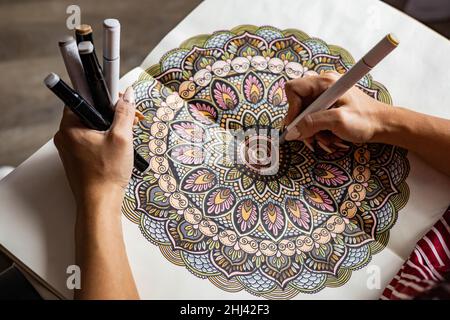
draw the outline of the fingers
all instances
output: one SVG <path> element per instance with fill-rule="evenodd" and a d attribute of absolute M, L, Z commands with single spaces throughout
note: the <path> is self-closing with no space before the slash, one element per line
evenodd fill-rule
<path fill-rule="evenodd" d="M 56 147 L 59 151 L 63 149 L 65 142 L 69 139 L 73 139 L 74 137 L 82 135 L 86 128 L 78 117 L 66 106 L 64 108 L 63 114 L 58 132 L 55 135 L 53 140 Z"/>
<path fill-rule="evenodd" d="M 323 131 L 316 134 L 315 137 L 318 146 L 323 150 L 328 153 L 333 153 L 337 149 L 335 145 L 334 146 L 334 141 L 341 140 L 330 131 Z"/>
<path fill-rule="evenodd" d="M 302 78 L 298 78 L 287 82 L 285 88 L 286 95 L 289 105 L 288 112 L 284 120 L 284 125 L 289 125 L 301 111 L 314 101 L 320 94 L 331 86 L 339 77 L 338 73 L 332 72 L 327 72 L 319 76 L 311 76 Z"/>
<path fill-rule="evenodd" d="M 314 153 L 315 150 L 313 146 L 314 140 L 321 149 L 328 153 L 332 153 L 338 149 L 349 149 L 350 147 L 343 143 L 341 139 L 332 133 L 342 120 L 342 114 L 341 110 L 335 109 L 330 109 L 313 113 L 305 116 L 298 124 L 295 130 L 290 130 L 285 140 L 302 140 L 306 147 Z M 313 101 L 324 91 L 334 84 L 339 79 L 340 74 L 333 71 L 323 73 L 319 76 L 312 76 L 297 79 L 287 82 L 285 89 L 289 105 L 289 109 L 284 121 L 284 125 L 288 125 L 293 122 L 297 115 Z"/>
<path fill-rule="evenodd" d="M 135 125 L 139 123 L 141 121 L 145 119 L 145 118 L 144 114 L 139 111 L 140 110 L 135 110 L 135 116 L 133 124 Z M 122 98 L 124 95 L 124 93 L 120 92 L 119 93 L 119 98 Z"/>
<path fill-rule="evenodd" d="M 313 152 L 315 151 L 314 147 L 313 146 L 314 138 L 312 137 L 306 139 L 304 139 L 303 142 L 307 148 Z"/>
<path fill-rule="evenodd" d="M 134 91 L 132 87 L 128 87 L 122 97 L 120 97 L 116 105 L 114 119 L 111 128 L 110 132 L 114 135 L 125 136 L 132 136 L 132 131 L 133 125 L 135 118 L 135 110 Z"/>
<path fill-rule="evenodd" d="M 285 88 L 286 95 L 289 107 L 288 110 L 286 117 L 284 119 L 284 125 L 286 126 L 290 124 L 301 111 L 302 104 L 302 100 L 300 96 L 299 96 L 295 93 L 294 88 L 297 84 L 295 84 L 293 79 L 292 81 L 287 82 Z"/>
<path fill-rule="evenodd" d="M 296 127 L 298 132 L 298 137 L 289 137 L 288 140 L 303 140 L 309 138 L 313 136 L 319 132 L 324 130 L 328 130 L 333 131 L 340 118 L 340 111 L 337 109 L 330 109 L 316 112 L 309 114 L 302 118 Z"/>
<path fill-rule="evenodd" d="M 66 106 L 65 105 L 62 118 L 60 124 L 60 130 L 64 129 L 63 130 L 71 128 L 79 128 L 83 127 L 83 125 L 80 119 Z"/>

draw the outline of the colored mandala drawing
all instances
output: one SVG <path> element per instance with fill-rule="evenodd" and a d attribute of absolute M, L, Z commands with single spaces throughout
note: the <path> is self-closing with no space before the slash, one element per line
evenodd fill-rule
<path fill-rule="evenodd" d="M 134 85 L 137 107 L 146 117 L 135 130 L 134 148 L 151 163 L 147 173 L 134 172 L 125 197 L 123 212 L 128 219 L 138 224 L 145 238 L 159 247 L 162 255 L 174 264 L 185 267 L 196 276 L 207 279 L 216 286 L 229 292 L 244 290 L 254 295 L 272 299 L 290 299 L 301 293 L 316 293 L 326 287 L 340 287 L 350 279 L 352 271 L 365 267 L 373 255 L 384 249 L 389 239 L 389 231 L 395 224 L 399 210 L 408 202 L 409 190 L 405 180 L 410 169 L 405 150 L 393 146 L 380 144 L 351 144 L 349 149 L 339 149 L 330 154 L 318 150 L 313 154 L 302 142 L 289 142 L 280 146 L 277 171 L 270 174 L 260 175 L 262 164 L 253 163 L 237 147 L 236 157 L 230 157 L 227 151 L 234 141 L 230 130 L 255 130 L 242 149 L 252 140 L 271 142 L 266 133 L 270 130 L 280 130 L 288 107 L 284 87 L 287 80 L 332 70 L 343 74 L 355 63 L 349 52 L 293 29 L 281 30 L 273 27 L 240 26 L 228 31 L 221 31 L 188 39 L 180 47 L 165 54 L 157 65 L 150 67 Z M 385 87 L 367 75 L 356 85 L 365 93 L 383 102 L 392 103 Z"/>

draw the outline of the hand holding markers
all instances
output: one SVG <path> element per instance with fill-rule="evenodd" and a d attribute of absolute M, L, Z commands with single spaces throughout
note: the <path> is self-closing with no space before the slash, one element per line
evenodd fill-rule
<path fill-rule="evenodd" d="M 131 176 L 133 164 L 133 150 L 132 141 L 135 104 L 134 103 L 134 93 L 132 87 L 129 87 L 118 101 L 116 105 L 113 121 L 108 131 L 89 130 L 75 114 L 66 108 L 61 122 L 60 129 L 53 139 L 62 160 L 68 179 L 69 183 L 79 207 L 90 206 L 96 203 L 93 199 L 100 199 L 102 194 L 113 194 L 121 200 L 125 188 Z"/>
<path fill-rule="evenodd" d="M 145 171 L 149 165 L 133 148 L 133 125 L 137 118 L 142 120 L 142 114 L 136 112 L 133 87 L 128 87 L 123 95 L 119 96 L 118 90 L 119 74 L 119 26 L 118 20 L 110 19 L 104 22 L 105 31 L 104 64 L 102 69 L 96 57 L 91 27 L 84 25 L 77 30 L 76 35 L 78 46 L 72 37 L 67 37 L 60 41 L 60 49 L 74 90 L 55 74 L 51 73 L 43 80 L 47 87 L 64 102 L 66 106 L 59 130 L 53 139 L 64 166 L 67 178 L 75 198 L 77 207 L 77 215 L 75 227 L 76 255 L 76 262 L 84 272 L 81 281 L 81 290 L 75 290 L 74 297 L 78 299 L 138 299 L 139 295 L 133 278 L 125 250 L 122 231 L 121 210 L 123 198 L 132 173 L 133 164 L 140 171 Z"/>
<path fill-rule="evenodd" d="M 55 74 L 49 74 L 45 80 L 47 87 L 55 93 L 81 120 L 89 129 L 104 131 L 109 129 L 115 118 L 114 113 L 114 106 L 118 98 L 119 68 L 120 36 L 120 23 L 114 19 L 106 19 L 104 23 L 104 71 L 101 67 L 96 56 L 91 27 L 87 25 L 81 25 L 76 31 L 77 47 L 72 37 L 66 37 L 59 42 L 60 50 L 69 76 L 74 87 L 78 92 L 73 90 Z M 149 164 L 134 150 L 134 163 L 136 168 L 141 171 L 145 171 Z M 140 112 L 133 110 L 133 119 L 137 118 L 142 121 L 143 116 Z"/>

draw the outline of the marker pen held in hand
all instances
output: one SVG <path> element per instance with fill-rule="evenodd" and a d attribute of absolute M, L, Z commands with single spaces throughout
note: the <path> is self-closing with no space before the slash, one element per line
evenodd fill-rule
<path fill-rule="evenodd" d="M 110 127 L 111 123 L 103 118 L 99 112 L 94 108 L 79 94 L 71 88 L 55 73 L 51 73 L 45 78 L 44 82 L 49 89 L 64 102 L 66 106 L 70 108 L 72 112 L 78 116 L 87 127 L 96 130 L 105 131 Z"/>
<path fill-rule="evenodd" d="M 83 66 L 86 78 L 93 100 L 94 106 L 103 116 L 103 117 L 111 122 L 114 116 L 113 107 L 109 92 L 99 63 L 94 51 L 94 47 L 92 43 L 88 41 L 83 41 L 78 44 L 78 49 Z"/>
<path fill-rule="evenodd" d="M 388 34 L 383 38 L 364 56 L 330 87 L 326 90 L 314 101 L 294 119 L 294 121 L 287 126 L 280 138 L 280 145 L 286 141 L 296 139 L 300 133 L 297 126 L 304 117 L 309 114 L 315 112 L 328 109 L 341 97 L 349 90 L 362 78 L 397 47 L 399 42 L 393 34 Z"/>
<path fill-rule="evenodd" d="M 103 73 L 109 92 L 112 104 L 115 105 L 119 97 L 119 89 L 120 67 L 120 22 L 116 19 L 105 19 L 103 25 L 104 32 L 103 37 Z"/>
<path fill-rule="evenodd" d="M 81 96 L 91 104 L 93 103 L 89 87 L 88 86 L 84 72 L 83 66 L 80 58 L 77 45 L 75 39 L 71 36 L 65 36 L 58 42 L 61 54 L 68 74 L 72 84 L 75 90 L 81 94 Z"/>
<path fill-rule="evenodd" d="M 57 96 L 58 96 L 73 113 L 78 116 L 85 125 L 91 129 L 102 131 L 108 130 L 112 123 L 106 119 L 80 95 L 66 84 L 56 73 L 50 73 L 44 80 L 45 85 Z M 149 166 L 148 162 L 134 149 L 134 165 L 139 171 L 144 172 Z"/>

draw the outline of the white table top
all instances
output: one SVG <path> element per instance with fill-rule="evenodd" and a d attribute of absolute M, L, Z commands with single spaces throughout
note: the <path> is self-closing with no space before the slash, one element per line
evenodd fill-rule
<path fill-rule="evenodd" d="M 372 72 L 373 77 L 387 87 L 396 105 L 401 105 L 414 110 L 450 119 L 450 42 L 428 28 L 398 11 L 377 0 L 322 0 L 318 1 L 298 0 L 273 1 L 269 0 L 229 0 L 225 1 L 207 0 L 201 4 L 164 38 L 145 60 L 142 66 L 148 66 L 156 62 L 167 51 L 178 46 L 183 40 L 196 35 L 231 28 L 241 24 L 272 25 L 281 29 L 296 28 L 330 43 L 344 47 L 357 59 L 386 33 L 394 32 L 401 41 L 399 48 Z M 74 253 L 73 230 L 75 205 L 55 148 L 51 140 L 0 183 L 0 243 L 27 266 L 64 296 L 71 297 L 71 292 L 65 287 L 67 266 L 74 263 Z M 392 230 L 388 248 L 373 257 L 371 264 L 381 268 L 381 287 L 377 290 L 367 290 L 366 283 L 368 276 L 366 268 L 353 273 L 349 282 L 341 288 L 328 288 L 315 295 L 299 295 L 298 298 L 310 299 L 319 298 L 340 299 L 344 298 L 353 299 L 378 298 L 382 290 L 408 256 L 415 243 L 441 215 L 450 203 L 450 179 L 432 169 L 410 153 L 411 172 L 407 180 L 411 193 L 409 202 L 400 213 L 398 221 Z M 123 225 L 129 258 L 141 296 L 145 298 L 237 299 L 255 297 L 245 292 L 227 293 L 213 286 L 209 282 L 195 277 L 183 269 L 172 265 L 162 257 L 156 247 L 144 240 L 136 226 L 124 219 Z M 135 72 L 121 80 L 122 86 L 130 83 L 134 78 Z M 150 30 L 142 30 L 142 37 Z"/>

